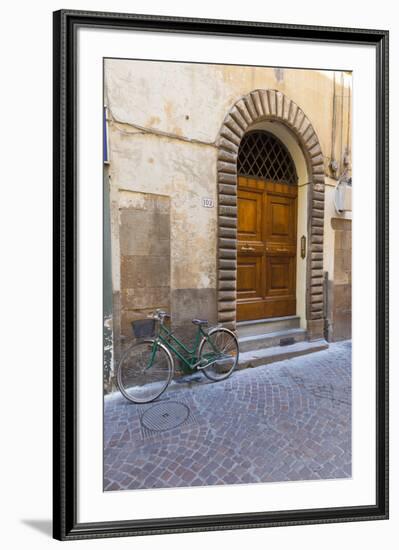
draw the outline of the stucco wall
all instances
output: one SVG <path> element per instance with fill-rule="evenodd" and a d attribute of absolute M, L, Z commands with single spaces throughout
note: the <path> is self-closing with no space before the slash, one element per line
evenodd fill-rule
<path fill-rule="evenodd" d="M 298 104 L 312 122 L 320 141 L 324 155 L 329 156 L 331 151 L 334 73 L 330 71 L 301 70 L 181 63 L 143 62 L 144 61 L 105 59 L 105 100 L 116 120 L 210 143 L 214 143 L 225 114 L 238 98 L 255 89 L 267 88 L 278 89 Z M 336 152 L 347 139 L 347 110 L 346 93 L 341 84 L 341 72 L 336 72 L 336 110 L 338 123 L 342 116 L 344 127 L 336 132 Z M 345 75 L 345 84 L 349 83 L 349 77 Z"/>

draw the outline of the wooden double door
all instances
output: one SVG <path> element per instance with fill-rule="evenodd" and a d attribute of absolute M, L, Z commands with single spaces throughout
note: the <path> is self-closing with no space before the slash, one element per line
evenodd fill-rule
<path fill-rule="evenodd" d="M 296 263 L 297 241 L 297 186 L 238 176 L 238 262 L 237 285 L 237 320 L 251 320 L 292 315 L 296 314 Z"/>

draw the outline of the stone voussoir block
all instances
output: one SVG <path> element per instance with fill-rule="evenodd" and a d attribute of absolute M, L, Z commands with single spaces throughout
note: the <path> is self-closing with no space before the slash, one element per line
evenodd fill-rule
<path fill-rule="evenodd" d="M 234 291 L 221 291 L 220 289 L 219 293 L 218 298 L 220 302 L 227 302 L 225 301 L 231 302 L 235 302 L 236 298 L 236 292 Z"/>
<path fill-rule="evenodd" d="M 259 90 L 254 90 L 256 91 L 251 92 L 251 96 L 257 112 L 259 117 L 264 115 L 262 105 L 259 94 Z"/>
<path fill-rule="evenodd" d="M 266 90 L 260 90 L 259 93 L 260 100 L 262 105 L 264 115 L 266 116 L 270 115 L 270 111 L 269 104 L 268 95 Z"/>
<path fill-rule="evenodd" d="M 235 218 L 224 216 L 219 216 L 218 221 L 219 228 L 220 227 L 232 227 L 236 228 L 237 226 L 237 219 Z"/>
<path fill-rule="evenodd" d="M 240 112 L 235 106 L 230 112 L 230 115 L 234 120 L 239 127 L 245 132 L 248 127 L 249 124 Z"/>
<path fill-rule="evenodd" d="M 220 205 L 229 206 L 235 206 L 237 203 L 237 199 L 236 195 L 232 195 L 220 194 L 219 197 L 219 203 Z"/>
<path fill-rule="evenodd" d="M 324 165 L 324 159 L 322 154 L 318 154 L 318 155 L 311 157 L 311 162 L 313 166 L 321 164 Z"/>
<path fill-rule="evenodd" d="M 314 190 L 312 195 L 312 199 L 315 200 L 319 200 L 324 202 L 324 191 L 322 192 Z"/>
<path fill-rule="evenodd" d="M 276 94 L 276 116 L 280 118 L 283 118 L 283 95 L 281 92 L 277 91 Z"/>
<path fill-rule="evenodd" d="M 236 164 L 233 162 L 227 162 L 218 160 L 217 165 L 217 166 L 218 173 L 227 173 L 236 174 L 237 169 L 236 168 Z"/>
<path fill-rule="evenodd" d="M 224 124 L 221 134 L 224 138 L 236 145 L 238 147 L 240 143 L 240 138 L 235 134 L 225 125 Z"/>
<path fill-rule="evenodd" d="M 323 294 L 323 286 L 321 285 L 316 286 L 312 287 L 312 295 L 321 294 Z"/>
<path fill-rule="evenodd" d="M 312 147 L 310 144 L 310 140 L 306 141 L 306 146 L 308 149 L 309 154 L 311 158 L 318 157 L 316 156 L 322 155 L 322 153 L 321 148 L 316 135 L 314 135 L 314 144 Z"/>
<path fill-rule="evenodd" d="M 312 125 L 311 124 L 307 127 L 306 131 L 303 132 L 302 138 L 305 144 L 306 148 L 307 148 L 306 144 L 309 139 L 314 135 L 314 130 Z"/>
<path fill-rule="evenodd" d="M 218 289 L 219 291 L 224 290 L 230 290 L 235 291 L 236 287 L 236 281 L 232 280 L 220 280 L 218 283 Z"/>
<path fill-rule="evenodd" d="M 224 270 L 235 270 L 236 268 L 236 263 L 235 259 L 219 259 L 218 264 L 219 269 Z"/>
<path fill-rule="evenodd" d="M 218 316 L 218 321 L 221 323 L 234 322 L 235 324 L 235 311 L 231 310 L 233 311 L 219 311 Z"/>
<path fill-rule="evenodd" d="M 303 112 L 300 108 L 298 108 L 293 128 L 298 134 L 299 132 L 301 127 L 305 116 Z"/>
<path fill-rule="evenodd" d="M 290 111 L 292 102 L 284 94 L 283 99 L 283 109 L 282 116 L 283 120 L 287 121 L 289 118 Z"/>
<path fill-rule="evenodd" d="M 324 164 L 319 164 L 317 165 L 312 165 L 312 173 L 315 174 L 323 174 L 324 176 Z"/>
<path fill-rule="evenodd" d="M 225 183 L 229 184 L 236 185 L 237 179 L 236 174 L 228 173 L 223 173 L 225 172 L 221 173 L 218 173 L 218 182 L 221 183 Z"/>
<path fill-rule="evenodd" d="M 221 312 L 231 312 L 235 313 L 236 305 L 236 301 L 235 298 L 224 301 L 220 301 L 219 299 L 218 306 L 218 311 Z"/>
<path fill-rule="evenodd" d="M 276 94 L 275 90 L 268 90 L 268 97 L 269 101 L 270 113 L 272 116 L 276 116 L 277 112 L 276 98 Z"/>
<path fill-rule="evenodd" d="M 312 213 L 312 217 L 315 218 L 324 218 L 324 209 L 317 208 L 313 208 Z"/>
<path fill-rule="evenodd" d="M 312 278 L 318 278 L 323 277 L 323 270 L 321 269 L 312 269 Z"/>
<path fill-rule="evenodd" d="M 257 115 L 256 109 L 251 96 L 250 93 L 243 98 L 248 111 L 252 119 L 252 120 L 256 120 L 258 117 L 258 113 Z"/>
<path fill-rule="evenodd" d="M 219 238 L 219 246 L 222 248 L 228 249 L 232 249 L 236 250 L 237 246 L 237 242 L 236 239 L 230 238 Z"/>
<path fill-rule="evenodd" d="M 238 163 L 237 162 L 237 154 L 219 148 L 218 156 L 218 160 L 224 162 L 228 162 L 234 164 Z"/>
<path fill-rule="evenodd" d="M 313 148 L 318 147 L 321 153 L 321 151 L 318 139 L 316 134 L 314 133 L 312 134 L 311 134 L 309 138 L 305 141 L 305 145 L 306 147 L 309 151 L 313 151 Z"/>
<path fill-rule="evenodd" d="M 237 189 L 235 185 L 231 183 L 228 184 L 224 183 L 219 183 L 218 188 L 220 194 L 225 194 L 232 195 L 236 196 Z"/>
<path fill-rule="evenodd" d="M 289 124 L 293 127 L 298 111 L 299 108 L 298 108 L 297 104 L 292 101 L 291 101 L 289 118 L 288 119 Z"/>
<path fill-rule="evenodd" d="M 224 206 L 219 204 L 219 215 L 223 217 L 225 216 L 228 217 L 230 216 L 231 217 L 237 218 L 237 207 L 233 206 Z"/>
<path fill-rule="evenodd" d="M 253 120 L 243 99 L 241 99 L 236 103 L 236 107 L 242 116 L 244 118 L 248 125 L 252 123 L 254 121 Z"/>
<path fill-rule="evenodd" d="M 221 136 L 219 140 L 218 141 L 218 145 L 220 150 L 232 154 L 237 155 L 238 151 L 238 145 L 228 140 L 222 136 Z"/>
<path fill-rule="evenodd" d="M 312 202 L 312 208 L 315 209 L 319 210 L 323 212 L 324 210 L 324 201 L 318 200 L 313 199 Z"/>
<path fill-rule="evenodd" d="M 323 226 L 324 224 L 324 220 L 322 218 L 318 218 L 314 216 L 312 216 L 311 225 L 314 226 Z M 320 241 L 312 241 L 315 242 L 322 242 L 322 240 Z"/>
<path fill-rule="evenodd" d="M 236 239 L 237 233 L 236 228 L 220 227 L 219 228 L 219 232 L 218 230 L 219 237 Z"/>
<path fill-rule="evenodd" d="M 236 249 L 220 248 L 219 249 L 219 253 L 218 255 L 219 259 L 236 259 L 237 255 L 237 251 Z"/>
<path fill-rule="evenodd" d="M 323 260 L 323 254 L 321 253 L 312 253 L 311 256 L 312 261 L 315 260 Z"/>
<path fill-rule="evenodd" d="M 298 130 L 299 134 L 304 142 L 305 138 L 306 133 L 311 125 L 310 121 L 309 120 L 305 115 L 302 121 L 302 123 Z"/>
<path fill-rule="evenodd" d="M 220 269 L 219 272 L 219 279 L 224 280 L 236 280 L 236 271 L 231 269 L 232 270 L 226 270 Z"/>
<path fill-rule="evenodd" d="M 238 125 L 230 114 L 228 118 L 226 119 L 225 123 L 228 128 L 239 138 L 241 139 L 244 133 L 244 130 Z"/>
<path fill-rule="evenodd" d="M 318 287 L 323 285 L 323 277 L 317 276 L 311 278 L 311 287 Z"/>

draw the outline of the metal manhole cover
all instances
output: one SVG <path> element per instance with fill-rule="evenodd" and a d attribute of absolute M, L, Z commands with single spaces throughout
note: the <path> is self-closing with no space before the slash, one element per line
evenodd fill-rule
<path fill-rule="evenodd" d="M 159 432 L 172 429 L 181 425 L 189 418 L 190 410 L 185 404 L 176 402 L 167 402 L 163 403 L 160 403 L 153 406 L 144 412 L 141 418 L 141 422 L 144 428 L 151 431 L 155 431 Z"/>

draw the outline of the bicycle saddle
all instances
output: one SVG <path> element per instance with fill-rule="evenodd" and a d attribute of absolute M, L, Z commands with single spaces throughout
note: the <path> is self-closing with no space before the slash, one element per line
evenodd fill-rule
<path fill-rule="evenodd" d="M 208 321 L 207 320 L 197 319 L 193 319 L 192 322 L 193 324 L 202 326 L 203 325 L 208 325 Z"/>

